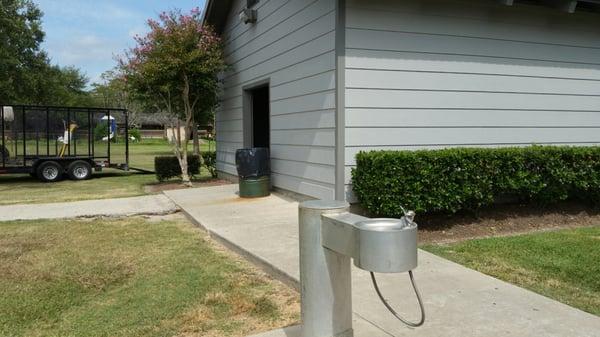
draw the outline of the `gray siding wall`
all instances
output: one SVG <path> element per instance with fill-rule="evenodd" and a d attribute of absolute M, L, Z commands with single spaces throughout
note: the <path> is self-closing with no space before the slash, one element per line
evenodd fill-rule
<path fill-rule="evenodd" d="M 238 0 L 234 6 L 223 35 L 227 60 L 232 69 L 224 75 L 224 87 L 221 104 L 216 114 L 217 142 L 217 170 L 236 175 L 234 152 L 243 146 L 243 89 L 255 83 L 266 80 L 270 81 L 272 181 L 274 186 L 309 196 L 330 199 L 334 197 L 335 167 L 335 0 L 261 0 L 258 4 L 258 23 L 253 25 L 241 24 L 237 16 L 246 1 Z"/>
<path fill-rule="evenodd" d="M 350 170 L 355 164 L 355 155 L 361 150 L 438 148 L 452 146 L 518 146 L 532 144 L 600 144 L 600 15 L 588 13 L 570 15 L 555 9 L 525 5 L 507 7 L 492 1 L 442 1 L 348 0 L 346 15 L 346 149 L 345 154 L 346 184 L 350 183 Z M 352 199 L 351 188 L 347 185 L 348 196 Z"/>

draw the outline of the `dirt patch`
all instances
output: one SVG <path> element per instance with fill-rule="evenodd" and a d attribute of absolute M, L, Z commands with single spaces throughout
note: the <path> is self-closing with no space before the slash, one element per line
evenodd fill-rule
<path fill-rule="evenodd" d="M 162 183 L 147 185 L 145 187 L 145 193 L 159 193 L 163 191 L 175 190 L 188 188 L 184 186 L 179 182 L 171 182 L 167 183 Z M 220 179 L 209 179 L 211 180 L 199 181 L 193 181 L 193 188 L 200 187 L 204 187 L 219 186 L 224 185 L 231 184 L 231 182 L 226 180 Z"/>
<path fill-rule="evenodd" d="M 180 212 L 175 212 L 175 213 L 160 215 L 141 215 L 140 217 L 146 220 L 150 223 L 155 223 L 163 221 L 187 221 L 187 218 Z"/>
<path fill-rule="evenodd" d="M 486 237 L 515 235 L 538 231 L 542 231 L 600 225 L 600 210 L 591 208 L 586 205 L 574 202 L 567 202 L 545 207 L 530 205 L 499 205 L 481 210 L 476 213 L 464 213 L 452 215 L 419 215 L 416 220 L 419 225 L 419 244 L 440 243 L 450 243 L 469 239 Z"/>

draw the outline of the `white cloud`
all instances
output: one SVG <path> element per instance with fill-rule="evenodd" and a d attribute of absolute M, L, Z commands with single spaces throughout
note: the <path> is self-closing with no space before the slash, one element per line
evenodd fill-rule
<path fill-rule="evenodd" d="M 47 50 L 52 57 L 58 59 L 61 64 L 76 65 L 84 61 L 90 62 L 99 61 L 112 60 L 112 56 L 115 51 L 121 45 L 109 40 L 93 35 L 74 35 L 72 36 L 65 36 L 59 40 L 54 40 L 47 45 Z"/>
<path fill-rule="evenodd" d="M 36 0 L 44 11 L 46 17 L 50 16 L 54 18 L 64 18 L 70 20 L 78 20 L 86 22 L 90 20 L 103 22 L 135 20 L 140 18 L 138 13 L 128 9 L 124 6 L 105 1 L 75 0 L 64 0 L 60 1 L 52 0 Z"/>

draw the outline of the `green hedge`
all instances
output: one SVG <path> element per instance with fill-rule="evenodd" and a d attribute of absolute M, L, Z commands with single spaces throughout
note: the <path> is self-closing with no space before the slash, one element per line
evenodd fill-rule
<path fill-rule="evenodd" d="M 160 156 L 155 158 L 155 170 L 158 181 L 164 181 L 173 178 L 177 177 L 181 177 L 181 168 L 178 159 L 174 156 Z M 200 167 L 201 165 L 199 156 L 192 155 L 188 155 L 188 172 L 191 177 L 200 173 Z"/>
<path fill-rule="evenodd" d="M 573 147 L 533 146 L 523 148 L 473 149 L 463 148 L 415 151 L 379 151 L 359 153 L 356 158 L 357 166 L 352 171 L 353 190 L 363 206 L 374 215 L 396 217 L 402 215 L 401 205 L 419 212 L 456 212 L 462 210 L 473 210 L 493 203 L 499 199 L 508 198 L 544 204 L 575 198 L 600 204 L 600 147 Z"/>

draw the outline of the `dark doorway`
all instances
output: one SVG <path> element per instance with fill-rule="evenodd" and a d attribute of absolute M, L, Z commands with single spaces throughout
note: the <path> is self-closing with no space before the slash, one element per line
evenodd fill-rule
<path fill-rule="evenodd" d="M 266 86 L 258 88 L 249 91 L 251 97 L 252 107 L 252 143 L 253 147 L 263 147 L 270 148 L 270 107 L 269 86 Z"/>

